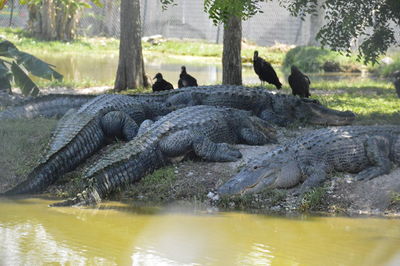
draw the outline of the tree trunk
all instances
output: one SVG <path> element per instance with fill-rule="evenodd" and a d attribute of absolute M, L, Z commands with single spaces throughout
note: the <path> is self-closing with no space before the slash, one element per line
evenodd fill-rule
<path fill-rule="evenodd" d="M 28 31 L 35 37 L 40 39 L 49 41 L 52 40 L 58 40 L 69 41 L 75 39 L 75 31 L 77 19 L 79 11 L 77 8 L 59 0 L 43 0 L 41 3 L 29 5 L 29 10 Z"/>
<path fill-rule="evenodd" d="M 144 87 L 144 76 L 145 78 L 143 59 L 141 41 L 141 31 L 140 8 L 140 0 L 121 0 L 120 23 L 120 35 L 119 60 L 117 74 L 114 88 L 117 92 L 128 88 L 131 89 L 142 87 Z"/>
<path fill-rule="evenodd" d="M 223 45 L 223 56 L 222 60 L 223 70 L 223 84 L 242 85 L 242 74 L 241 51 L 242 27 L 241 19 L 237 17 L 231 17 L 228 21 L 224 26 Z"/>

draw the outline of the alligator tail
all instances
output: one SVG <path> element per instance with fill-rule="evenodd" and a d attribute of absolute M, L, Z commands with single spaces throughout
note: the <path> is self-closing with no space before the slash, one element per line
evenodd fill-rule
<path fill-rule="evenodd" d="M 122 159 L 119 161 L 91 173 L 92 168 L 89 169 L 84 179 L 89 178 L 89 184 L 83 192 L 78 194 L 76 197 L 50 205 L 52 207 L 80 206 L 95 205 L 112 192 L 119 188 L 135 182 L 139 180 L 146 175 L 151 173 L 156 169 L 164 165 L 165 163 L 161 154 L 153 149 L 140 149 L 144 146 L 135 145 L 140 151 L 135 152 L 130 158 Z M 103 164 L 100 160 L 97 164 L 98 166 Z M 117 154 L 112 154 L 113 158 Z"/>
<path fill-rule="evenodd" d="M 28 176 L 26 180 L 15 187 L 5 192 L 4 195 L 27 194 L 43 192 L 49 185 L 53 183 L 63 174 L 76 168 L 80 163 L 102 147 L 105 138 L 103 132 L 94 126 L 78 135 L 70 142 L 70 143 L 57 152 L 53 154 L 35 168 Z"/>

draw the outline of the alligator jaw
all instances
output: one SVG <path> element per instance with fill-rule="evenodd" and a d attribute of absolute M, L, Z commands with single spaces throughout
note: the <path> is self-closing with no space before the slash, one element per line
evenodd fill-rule
<path fill-rule="evenodd" d="M 270 169 L 263 167 L 259 168 L 255 166 L 256 167 L 242 169 L 237 175 L 233 177 L 224 184 L 218 188 L 218 194 L 222 196 L 227 195 L 236 195 L 234 194 L 242 195 L 249 192 L 255 192 L 261 188 L 272 187 L 277 177 L 275 169 Z"/>
<path fill-rule="evenodd" d="M 313 103 L 307 103 L 311 114 L 308 121 L 312 124 L 325 125 L 331 125 L 336 126 L 347 125 L 351 124 L 354 120 L 356 116 L 353 112 L 349 111 L 339 111 L 327 108 L 319 104 Z"/>

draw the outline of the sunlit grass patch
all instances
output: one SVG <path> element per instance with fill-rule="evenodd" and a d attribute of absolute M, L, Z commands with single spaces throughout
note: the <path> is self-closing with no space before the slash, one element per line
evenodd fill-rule
<path fill-rule="evenodd" d="M 0 132 L 0 184 L 15 184 L 19 181 L 17 176 L 24 176 L 30 172 L 41 156 L 50 137 L 52 129 L 56 126 L 57 120 L 53 119 L 38 118 L 30 120 L 23 119 L 19 120 L 11 120 L 1 121 Z"/>
<path fill-rule="evenodd" d="M 356 124 L 400 124 L 400 99 L 395 96 L 393 92 L 386 95 L 368 95 L 364 96 L 350 93 L 344 93 L 344 94 L 317 96 L 316 98 L 323 104 L 330 108 L 338 110 L 350 110 L 357 114 Z"/>

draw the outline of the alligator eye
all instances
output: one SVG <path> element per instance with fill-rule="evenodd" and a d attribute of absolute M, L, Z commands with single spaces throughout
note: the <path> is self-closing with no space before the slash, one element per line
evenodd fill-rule
<path fill-rule="evenodd" d="M 258 167 L 259 166 L 254 166 L 253 169 L 257 169 Z"/>
<path fill-rule="evenodd" d="M 167 107 L 171 107 L 173 105 L 169 102 L 167 102 L 166 105 Z"/>

